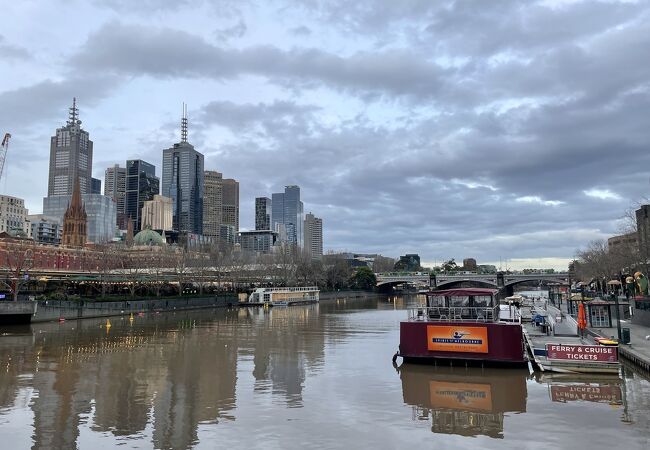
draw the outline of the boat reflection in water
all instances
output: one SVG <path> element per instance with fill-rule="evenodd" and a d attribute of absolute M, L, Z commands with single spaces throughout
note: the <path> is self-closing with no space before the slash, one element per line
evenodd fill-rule
<path fill-rule="evenodd" d="M 527 389 L 526 382 L 530 373 L 526 370 L 514 370 L 423 366 L 406 364 L 399 367 L 404 402 L 414 407 L 414 417 L 418 420 L 426 420 L 430 418 L 432 422 L 431 431 L 435 433 L 454 434 L 465 436 L 485 435 L 494 438 L 503 438 L 504 414 L 510 412 L 520 413 L 526 411 Z"/>
<path fill-rule="evenodd" d="M 596 403 L 603 403 L 615 406 L 623 405 L 623 393 L 622 389 L 623 381 L 617 376 L 611 376 L 603 375 L 599 377 L 592 375 L 568 374 L 559 374 L 545 373 L 537 372 L 535 376 L 536 381 L 541 384 L 547 384 L 550 399 L 554 402 L 564 403 L 582 401 Z"/>

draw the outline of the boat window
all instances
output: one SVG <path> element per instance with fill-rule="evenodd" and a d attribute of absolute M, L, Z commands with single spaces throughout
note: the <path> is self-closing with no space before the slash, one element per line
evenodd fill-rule
<path fill-rule="evenodd" d="M 476 307 L 486 307 L 491 306 L 492 302 L 491 301 L 491 296 L 474 296 L 473 299 L 473 306 Z"/>
<path fill-rule="evenodd" d="M 445 307 L 445 298 L 441 296 L 431 296 L 429 297 L 428 298 L 428 306 L 431 307 Z"/>
<path fill-rule="evenodd" d="M 453 296 L 449 297 L 450 301 L 449 306 L 452 307 L 464 307 L 469 306 L 469 296 Z"/>

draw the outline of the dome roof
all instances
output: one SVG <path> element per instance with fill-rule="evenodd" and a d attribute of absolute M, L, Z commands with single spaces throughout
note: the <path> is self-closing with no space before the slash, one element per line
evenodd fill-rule
<path fill-rule="evenodd" d="M 149 228 L 145 228 L 145 229 L 139 232 L 134 236 L 133 241 L 134 245 L 139 246 L 161 246 L 166 243 L 162 236 Z"/>

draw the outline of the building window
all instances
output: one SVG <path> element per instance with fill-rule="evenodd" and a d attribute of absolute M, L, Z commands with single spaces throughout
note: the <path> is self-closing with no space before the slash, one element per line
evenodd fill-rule
<path fill-rule="evenodd" d="M 57 169 L 64 168 L 68 167 L 69 163 L 69 151 L 65 150 L 61 150 L 56 152 L 55 161 L 55 166 Z"/>

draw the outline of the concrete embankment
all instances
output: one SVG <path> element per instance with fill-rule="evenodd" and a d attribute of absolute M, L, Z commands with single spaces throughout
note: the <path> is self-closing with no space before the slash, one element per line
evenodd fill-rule
<path fill-rule="evenodd" d="M 106 301 L 98 302 L 85 300 L 71 301 L 39 301 L 36 314 L 32 318 L 32 322 L 42 322 L 53 321 L 61 319 L 74 319 L 116 316 L 134 313 L 156 311 L 169 311 L 205 308 L 224 307 L 237 304 L 237 298 L 235 294 L 221 294 L 216 296 L 192 297 L 113 301 Z"/>
<path fill-rule="evenodd" d="M 339 299 L 360 299 L 379 298 L 384 297 L 387 295 L 372 291 L 349 291 L 348 290 L 344 291 L 320 292 L 319 297 L 320 301 L 334 300 Z"/>

